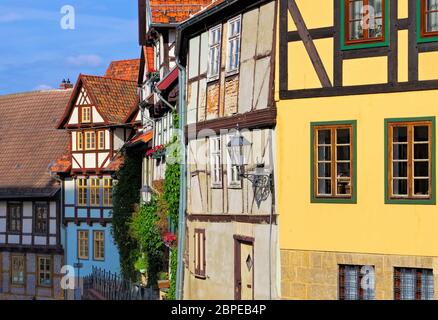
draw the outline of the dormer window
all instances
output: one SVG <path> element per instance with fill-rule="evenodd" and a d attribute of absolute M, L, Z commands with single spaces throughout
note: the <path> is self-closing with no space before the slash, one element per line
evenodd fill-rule
<path fill-rule="evenodd" d="M 87 106 L 83 107 L 82 107 L 81 111 L 81 115 L 82 123 L 87 123 L 91 122 L 91 107 Z"/>
<path fill-rule="evenodd" d="M 388 5 L 387 0 L 344 0 L 342 23 L 343 31 L 343 43 L 345 47 L 356 48 L 386 44 L 387 38 L 386 34 L 388 22 Z"/>

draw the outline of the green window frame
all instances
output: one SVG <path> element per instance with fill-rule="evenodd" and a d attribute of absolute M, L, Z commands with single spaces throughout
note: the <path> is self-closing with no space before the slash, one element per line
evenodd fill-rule
<path fill-rule="evenodd" d="M 311 122 L 310 129 L 310 164 L 311 176 L 310 187 L 311 203 L 334 203 L 357 204 L 357 120 L 346 120 L 344 121 L 315 122 Z M 349 195 L 343 196 L 339 195 L 323 196 L 318 196 L 315 191 L 316 183 L 315 160 L 318 159 L 314 156 L 317 152 L 316 141 L 315 133 L 318 128 L 338 128 L 336 127 L 342 128 L 351 127 L 350 144 L 350 157 L 351 165 L 350 182 L 351 190 Z M 337 144 L 336 141 L 334 141 L 335 148 Z M 336 159 L 332 159 L 335 163 L 336 166 Z"/>
<path fill-rule="evenodd" d="M 347 44 L 345 39 L 346 33 L 346 13 L 345 8 L 346 4 L 346 0 L 340 0 L 340 40 L 340 44 L 341 50 L 347 50 L 368 48 L 381 47 L 385 47 L 389 46 L 390 16 L 390 6 L 389 4 L 390 0 L 385 0 L 383 8 L 384 12 L 384 23 L 383 21 L 384 28 L 384 32 L 383 41 L 367 42 L 360 42 L 352 44 Z"/>
<path fill-rule="evenodd" d="M 436 205 L 436 189 L 435 166 L 435 153 L 436 148 L 435 137 L 435 117 L 416 117 L 414 118 L 389 118 L 384 120 L 384 133 L 385 137 L 384 142 L 384 152 L 385 192 L 385 204 L 404 204 L 427 205 Z M 415 127 L 417 122 L 419 127 L 419 125 L 429 123 L 431 130 L 429 133 L 431 141 L 429 141 L 430 145 L 430 160 L 429 168 L 430 172 L 430 195 L 427 197 L 413 196 L 414 189 L 412 185 L 412 179 L 415 183 L 414 170 L 412 168 L 415 164 L 415 157 L 413 147 L 415 147 L 415 138 L 412 138 L 413 133 L 408 133 L 411 137 L 408 136 L 406 144 L 407 144 L 407 151 L 406 161 L 408 166 L 407 179 L 408 182 L 407 187 L 408 189 L 407 196 L 392 196 L 390 189 L 390 183 L 393 184 L 393 169 L 390 170 L 389 166 L 391 161 L 391 169 L 395 159 L 391 158 L 393 147 L 389 147 L 389 143 L 394 144 L 390 130 L 393 126 L 402 127 L 404 125 L 410 130 L 409 128 Z"/>
<path fill-rule="evenodd" d="M 416 14 L 417 36 L 417 42 L 420 43 L 425 43 L 438 41 L 438 32 L 434 32 L 426 33 L 424 29 L 424 18 L 423 14 L 425 13 L 424 11 L 424 7 L 426 0 L 416 0 Z"/>

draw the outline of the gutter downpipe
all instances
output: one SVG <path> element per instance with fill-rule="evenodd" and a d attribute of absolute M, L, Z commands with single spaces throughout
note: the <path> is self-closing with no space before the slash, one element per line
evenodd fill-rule
<path fill-rule="evenodd" d="M 185 243 L 185 228 L 186 196 L 187 191 L 186 170 L 186 156 L 185 133 L 185 95 L 186 71 L 185 67 L 180 64 L 179 58 L 176 59 L 176 64 L 179 70 L 178 80 L 179 90 L 179 100 L 178 104 L 179 110 L 179 117 L 180 147 L 181 156 L 180 161 L 180 199 L 179 204 L 178 239 L 177 265 L 176 288 L 176 300 L 183 300 L 184 278 L 184 260 L 183 262 Z"/>

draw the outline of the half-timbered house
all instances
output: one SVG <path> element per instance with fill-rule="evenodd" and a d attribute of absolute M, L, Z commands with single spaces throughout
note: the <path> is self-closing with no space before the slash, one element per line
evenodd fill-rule
<path fill-rule="evenodd" d="M 436 288 L 438 273 L 436 186 L 436 124 L 438 93 L 438 2 L 431 0 L 377 0 L 373 1 L 333 0 L 279 0 L 278 76 L 276 81 L 278 161 L 278 203 L 280 215 L 281 297 L 293 299 L 433 299 L 438 297 Z"/>
<path fill-rule="evenodd" d="M 186 167 L 187 193 L 184 269 L 184 299 L 267 299 L 276 297 L 277 226 L 274 189 L 274 163 L 276 111 L 274 103 L 274 77 L 276 1 L 222 1 L 218 0 L 178 26 L 177 56 L 182 66 L 181 71 L 187 80 L 180 88 L 186 104 L 181 115 L 186 125 L 187 163 Z"/>
<path fill-rule="evenodd" d="M 211 0 L 167 0 L 163 1 L 147 0 L 139 0 L 139 42 L 142 47 L 140 70 L 138 81 L 138 85 L 140 89 L 140 109 L 136 112 L 141 115 L 144 131 L 152 130 L 153 134 L 151 147 L 144 156 L 143 165 L 143 180 L 142 197 L 143 201 L 150 201 L 152 192 L 162 192 L 161 188 L 166 168 L 166 148 L 172 141 L 175 125 L 174 116 L 177 112 L 178 88 L 178 71 L 175 60 L 176 28 L 180 23 L 212 2 Z"/>
<path fill-rule="evenodd" d="M 61 269 L 64 264 L 64 251 L 61 238 L 61 184 L 51 176 L 50 165 L 68 149 L 68 133 L 54 129 L 55 125 L 62 115 L 63 109 L 70 97 L 72 91 L 68 83 L 63 83 L 63 89 L 31 92 L 0 96 L 0 238 L 0 300 L 17 299 L 63 299 L 63 292 L 61 285 Z"/>
<path fill-rule="evenodd" d="M 138 102 L 136 82 L 131 80 L 138 75 L 138 60 L 113 62 L 104 77 L 98 76 L 80 75 L 61 120 L 57 124 L 57 128 L 69 132 L 69 153 L 61 162 L 66 160 L 68 165 L 62 167 L 58 172 L 63 181 L 63 194 L 64 210 L 63 221 L 65 229 L 66 265 L 80 267 L 74 271 L 82 276 L 90 274 L 93 266 L 101 268 L 107 271 L 119 273 L 119 254 L 111 233 L 112 197 L 112 189 L 115 182 L 113 175 L 123 162 L 123 157 L 118 152 L 131 137 L 133 133 L 133 126 L 125 121 L 128 114 Z M 132 67 L 134 62 L 137 66 Z"/>

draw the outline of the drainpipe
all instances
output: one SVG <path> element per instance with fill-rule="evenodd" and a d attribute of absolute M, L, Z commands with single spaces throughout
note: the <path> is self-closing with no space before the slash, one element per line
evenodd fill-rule
<path fill-rule="evenodd" d="M 179 57 L 176 60 L 176 64 L 179 70 L 178 80 L 179 86 L 179 123 L 181 151 L 180 174 L 180 194 L 178 228 L 178 252 L 176 285 L 176 300 L 183 300 L 184 269 L 184 262 L 183 262 L 185 243 L 185 220 L 187 184 L 186 177 L 186 157 L 185 134 L 184 130 L 185 128 L 185 95 L 186 69 L 180 63 Z"/>

